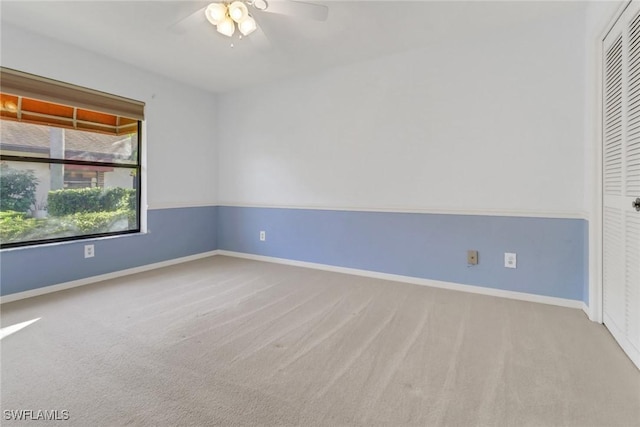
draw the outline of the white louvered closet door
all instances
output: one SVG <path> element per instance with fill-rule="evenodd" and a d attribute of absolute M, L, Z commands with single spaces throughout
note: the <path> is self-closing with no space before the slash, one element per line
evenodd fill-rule
<path fill-rule="evenodd" d="M 640 213 L 634 206 L 636 199 L 640 197 L 640 2 L 634 1 L 626 9 L 612 30 L 604 40 L 603 143 L 603 271 L 604 323 L 635 364 L 640 368 Z"/>

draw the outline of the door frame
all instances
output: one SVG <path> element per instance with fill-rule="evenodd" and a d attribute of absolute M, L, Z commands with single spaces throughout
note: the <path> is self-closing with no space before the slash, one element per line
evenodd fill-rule
<path fill-rule="evenodd" d="M 592 122 L 591 131 L 591 139 L 593 143 L 592 151 L 595 155 L 592 163 L 593 173 L 586 176 L 589 181 L 586 186 L 592 190 L 587 190 L 592 196 L 588 225 L 589 260 L 588 265 L 589 291 L 589 303 L 583 308 L 591 321 L 603 323 L 604 314 L 603 293 L 604 282 L 603 277 L 603 143 L 603 107 L 604 87 L 603 83 L 604 67 L 604 41 L 632 0 L 628 0 L 619 5 L 600 27 L 604 28 L 596 39 L 588 44 L 587 57 L 595 57 L 596 63 L 596 69 L 592 76 L 596 83 L 595 103 L 587 113 L 587 123 Z M 594 99 L 593 92 L 587 95 L 587 99 Z"/>

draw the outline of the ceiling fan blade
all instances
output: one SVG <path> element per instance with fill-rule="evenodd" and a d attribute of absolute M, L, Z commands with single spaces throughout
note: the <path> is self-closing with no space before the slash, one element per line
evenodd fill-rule
<path fill-rule="evenodd" d="M 206 6 L 200 8 L 183 18 L 177 21 L 168 27 L 169 31 L 179 34 L 183 34 L 192 29 L 205 22 L 206 18 L 204 11 Z"/>
<path fill-rule="evenodd" d="M 328 17 L 328 12 L 329 8 L 325 5 L 291 0 L 272 0 L 267 2 L 268 5 L 264 12 L 286 15 L 320 21 L 326 21 Z"/>

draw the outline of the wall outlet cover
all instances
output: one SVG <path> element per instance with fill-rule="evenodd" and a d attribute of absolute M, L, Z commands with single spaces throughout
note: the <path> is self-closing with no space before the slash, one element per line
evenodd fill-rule
<path fill-rule="evenodd" d="M 504 256 L 504 264 L 505 268 L 513 268 L 513 269 L 517 268 L 517 257 L 516 253 L 505 253 Z"/>
<path fill-rule="evenodd" d="M 467 263 L 470 265 L 477 265 L 478 263 L 478 251 L 474 250 L 468 250 L 467 253 Z"/>
<path fill-rule="evenodd" d="M 85 245 L 84 248 L 84 258 L 91 258 L 95 256 L 95 249 L 93 244 L 89 244 L 91 245 Z"/>

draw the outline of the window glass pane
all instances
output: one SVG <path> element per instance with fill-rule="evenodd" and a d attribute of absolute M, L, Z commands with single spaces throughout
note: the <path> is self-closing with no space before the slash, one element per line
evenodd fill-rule
<path fill-rule="evenodd" d="M 33 124 L 2 119 L 0 135 L 0 154 L 7 155 L 59 159 L 128 164 L 136 164 L 138 160 L 138 145 L 137 122 L 128 127 L 129 132 L 117 135 Z"/>
<path fill-rule="evenodd" d="M 97 234 L 114 233 L 138 229 L 137 218 L 138 180 L 136 168 L 74 165 L 64 165 L 30 162 L 3 161 L 0 166 L 0 240 L 2 244 L 30 242 L 49 239 L 74 237 Z"/>

